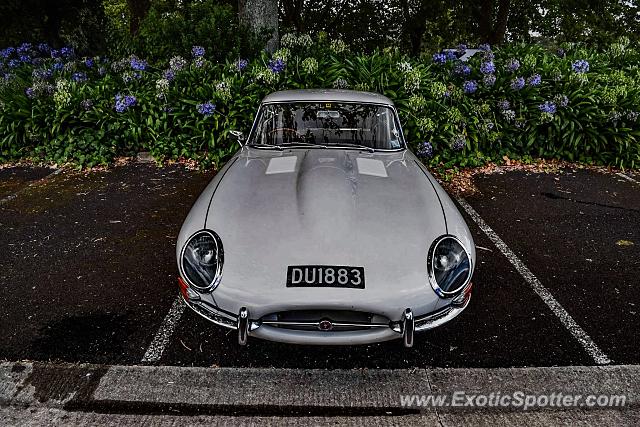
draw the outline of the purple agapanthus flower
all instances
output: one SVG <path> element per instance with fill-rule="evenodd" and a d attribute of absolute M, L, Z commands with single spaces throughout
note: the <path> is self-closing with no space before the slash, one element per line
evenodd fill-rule
<path fill-rule="evenodd" d="M 462 63 L 457 63 L 454 69 L 454 73 L 461 76 L 467 76 L 471 74 L 471 68 L 469 65 Z"/>
<path fill-rule="evenodd" d="M 511 88 L 514 90 L 520 90 L 524 88 L 525 86 L 525 79 L 521 77 L 517 77 L 513 79 L 511 83 Z"/>
<path fill-rule="evenodd" d="M 540 111 L 552 114 L 556 113 L 557 109 L 556 104 L 550 101 L 545 101 L 545 103 L 539 105 L 538 107 Z"/>
<path fill-rule="evenodd" d="M 459 44 L 457 47 L 457 54 L 461 56 L 465 54 L 467 49 L 467 45 L 465 44 Z"/>
<path fill-rule="evenodd" d="M 463 85 L 463 89 L 466 94 L 471 94 L 476 92 L 478 88 L 478 83 L 474 80 L 467 80 L 469 81 L 465 81 Z"/>
<path fill-rule="evenodd" d="M 10 61 L 9 59 L 8 66 L 10 68 L 17 68 L 20 64 L 20 62 L 18 60 L 12 59 Z"/>
<path fill-rule="evenodd" d="M 119 94 L 115 96 L 115 110 L 119 113 L 125 112 L 127 110 L 131 107 L 135 106 L 137 102 L 136 96 L 128 95 L 123 96 Z"/>
<path fill-rule="evenodd" d="M 56 71 L 60 71 L 63 70 L 64 66 L 65 65 L 61 62 L 54 62 L 54 63 L 52 66 L 52 70 Z"/>
<path fill-rule="evenodd" d="M 24 63 L 32 62 L 31 61 L 31 57 L 28 55 L 23 54 L 19 56 L 19 60 Z"/>
<path fill-rule="evenodd" d="M 510 102 L 507 100 L 501 100 L 497 102 L 498 108 L 502 110 L 509 110 L 510 108 Z"/>
<path fill-rule="evenodd" d="M 193 46 L 192 49 L 192 56 L 197 58 L 199 57 L 203 57 L 205 54 L 205 48 L 201 46 Z"/>
<path fill-rule="evenodd" d="M 451 50 L 447 50 L 445 53 L 446 59 L 449 60 L 454 60 L 458 58 L 455 51 Z"/>
<path fill-rule="evenodd" d="M 86 58 L 84 62 L 84 63 L 87 68 L 92 68 L 94 65 L 94 60 L 91 58 Z"/>
<path fill-rule="evenodd" d="M 496 81 L 496 76 L 493 74 L 485 74 L 483 78 L 483 84 L 486 86 L 491 86 L 495 85 Z"/>
<path fill-rule="evenodd" d="M 134 56 L 130 58 L 130 65 L 133 70 L 140 71 L 145 71 L 148 65 L 147 61 L 143 60 L 140 59 Z"/>
<path fill-rule="evenodd" d="M 98 75 L 101 76 L 101 77 L 106 75 L 107 71 L 105 67 L 104 66 L 100 66 L 98 69 Z"/>
<path fill-rule="evenodd" d="M 541 77 L 539 74 L 534 74 L 527 79 L 527 82 L 529 86 L 539 86 L 541 83 L 542 82 Z"/>
<path fill-rule="evenodd" d="M 431 143 L 427 141 L 423 141 L 425 142 L 420 143 L 416 154 L 420 157 L 424 158 L 428 158 L 432 157 L 433 153 L 433 147 Z"/>
<path fill-rule="evenodd" d="M 466 143 L 466 139 L 464 135 L 457 135 L 455 136 L 454 136 L 451 142 L 451 148 L 456 151 L 460 151 L 461 150 L 465 147 Z"/>
<path fill-rule="evenodd" d="M 248 65 L 248 60 L 244 59 L 239 59 L 235 62 L 235 66 L 238 71 L 243 71 Z"/>
<path fill-rule="evenodd" d="M 31 53 L 32 45 L 29 43 L 22 43 L 17 49 L 17 53 L 20 55 L 27 55 Z"/>
<path fill-rule="evenodd" d="M 53 71 L 50 69 L 34 69 L 32 72 L 32 76 L 33 80 L 49 80 L 53 75 Z"/>
<path fill-rule="evenodd" d="M 508 71 L 513 72 L 517 71 L 520 67 L 520 63 L 517 59 L 513 58 L 511 59 L 510 59 L 506 62 L 505 67 Z"/>
<path fill-rule="evenodd" d="M 51 49 L 47 43 L 41 43 L 37 45 L 37 49 L 42 53 L 49 53 Z"/>
<path fill-rule="evenodd" d="M 577 73 L 584 73 L 588 72 L 590 67 L 588 62 L 585 60 L 578 60 L 574 62 L 573 61 L 572 67 L 573 71 Z"/>
<path fill-rule="evenodd" d="M 286 66 L 285 62 L 281 59 L 279 58 L 275 60 L 270 60 L 268 64 L 268 67 L 272 72 L 277 74 L 283 71 Z"/>
<path fill-rule="evenodd" d="M 163 76 L 166 80 L 171 81 L 173 81 L 175 77 L 175 73 L 172 69 L 168 69 L 163 72 Z"/>
<path fill-rule="evenodd" d="M 486 74 L 492 74 L 496 71 L 495 64 L 491 61 L 485 61 L 487 62 L 483 62 L 480 68 L 481 73 Z"/>
<path fill-rule="evenodd" d="M 214 104 L 210 102 L 206 102 L 197 105 L 197 111 L 201 114 L 205 116 L 209 116 L 213 114 L 216 108 L 215 104 Z"/>
<path fill-rule="evenodd" d="M 88 111 L 92 109 L 93 107 L 93 101 L 90 99 L 84 99 L 84 100 L 80 102 L 80 105 L 83 110 Z"/>
<path fill-rule="evenodd" d="M 557 94 L 554 98 L 554 102 L 560 107 L 562 108 L 566 108 L 567 107 L 569 103 L 569 99 L 566 95 L 562 94 L 558 95 Z"/>
<path fill-rule="evenodd" d="M 478 49 L 483 51 L 487 52 L 491 51 L 491 47 L 490 44 L 486 43 L 482 44 L 481 43 L 478 47 Z"/>
<path fill-rule="evenodd" d="M 83 82 L 87 80 L 87 76 L 86 73 L 82 72 L 76 72 L 72 74 L 71 79 L 76 82 Z"/>
<path fill-rule="evenodd" d="M 447 60 L 446 55 L 442 53 L 434 53 L 432 57 L 433 62 L 437 64 L 445 64 Z"/>
<path fill-rule="evenodd" d="M 50 54 L 51 58 L 56 59 L 61 58 L 62 55 L 60 51 L 56 49 L 52 49 L 50 52 Z"/>
<path fill-rule="evenodd" d="M 62 49 L 61 47 L 60 53 L 62 56 L 66 58 L 70 58 L 74 56 L 75 54 L 74 49 L 70 47 L 63 47 Z"/>
<path fill-rule="evenodd" d="M 11 47 L 7 47 L 9 48 L 2 49 L 0 52 L 0 56 L 4 58 L 8 58 L 9 57 L 15 52 L 15 48 Z"/>
<path fill-rule="evenodd" d="M 564 58 L 566 57 L 566 51 L 562 48 L 558 48 L 560 49 L 557 49 L 556 53 L 559 57 Z"/>
<path fill-rule="evenodd" d="M 29 87 L 25 89 L 25 93 L 27 97 L 31 99 L 35 98 L 35 92 L 33 88 L 31 87 Z"/>

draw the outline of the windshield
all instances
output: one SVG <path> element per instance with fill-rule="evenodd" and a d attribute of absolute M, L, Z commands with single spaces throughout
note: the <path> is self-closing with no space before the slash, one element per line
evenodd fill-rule
<path fill-rule="evenodd" d="M 274 146 L 301 145 L 308 146 L 323 146 L 362 147 L 372 149 L 394 150 L 402 148 L 404 145 L 394 111 L 390 107 L 372 104 L 338 103 L 280 103 L 264 105 L 261 109 L 256 125 L 249 142 L 250 145 Z"/>

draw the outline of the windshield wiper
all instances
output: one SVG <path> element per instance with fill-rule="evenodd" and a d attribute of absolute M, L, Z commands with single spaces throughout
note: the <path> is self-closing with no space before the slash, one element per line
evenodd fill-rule
<path fill-rule="evenodd" d="M 360 144 L 350 143 L 341 143 L 339 144 L 331 144 L 332 147 L 349 148 L 366 150 L 372 153 L 374 153 L 376 150 L 372 147 Z"/>
<path fill-rule="evenodd" d="M 278 146 L 283 147 L 292 147 L 297 146 L 312 147 L 323 148 L 327 148 L 327 146 L 325 145 L 320 144 L 301 141 L 297 141 L 299 142 L 290 142 L 282 143 Z"/>
<path fill-rule="evenodd" d="M 247 146 L 262 149 L 274 149 L 282 151 L 283 149 L 282 147 L 278 145 L 266 144 L 250 144 Z"/>

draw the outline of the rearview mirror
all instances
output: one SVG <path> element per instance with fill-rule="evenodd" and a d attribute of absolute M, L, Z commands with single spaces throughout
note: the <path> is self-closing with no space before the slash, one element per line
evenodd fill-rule
<path fill-rule="evenodd" d="M 238 143 L 243 147 L 245 143 L 245 136 L 243 132 L 235 130 L 231 130 L 230 133 L 236 140 L 237 138 Z"/>

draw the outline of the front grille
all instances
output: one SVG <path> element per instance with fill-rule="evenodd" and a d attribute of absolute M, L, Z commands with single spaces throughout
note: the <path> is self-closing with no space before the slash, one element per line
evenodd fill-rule
<path fill-rule="evenodd" d="M 265 316 L 260 319 L 261 324 L 268 325 L 274 327 L 294 330 L 317 331 L 353 331 L 384 327 L 385 328 L 389 327 L 389 321 L 386 317 L 369 313 L 356 311 L 334 310 L 296 310 L 275 313 Z"/>

